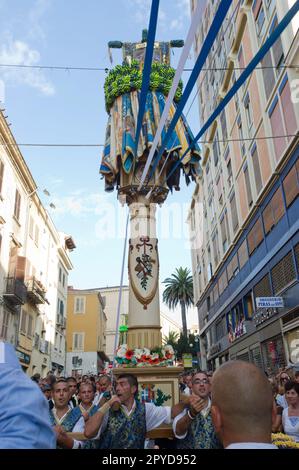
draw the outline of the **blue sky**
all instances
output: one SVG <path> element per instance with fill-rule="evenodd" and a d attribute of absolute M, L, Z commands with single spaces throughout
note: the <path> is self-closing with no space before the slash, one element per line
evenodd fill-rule
<path fill-rule="evenodd" d="M 89 67 L 110 67 L 107 45 L 109 40 L 135 41 L 141 39 L 141 30 L 149 25 L 150 0 L 16 0 L 0 0 L 0 63 Z M 74 269 L 68 281 L 77 288 L 84 288 L 119 284 L 123 245 L 122 226 L 117 220 L 124 217 L 116 198 L 116 193 L 105 194 L 103 182 L 98 173 L 101 155 L 101 148 L 44 148 L 20 147 L 25 159 L 39 187 L 48 189 L 51 194 L 50 199 L 40 195 L 46 205 L 53 200 L 57 210 L 49 210 L 58 229 L 72 235 L 78 247 L 72 254 Z M 22 69 L 4 69 L 0 67 L 0 78 L 5 86 L 3 99 L 12 131 L 18 143 L 103 143 L 107 119 L 104 103 L 103 86 L 106 72 L 67 71 Z M 161 280 L 168 276 L 179 266 L 191 266 L 190 250 L 187 241 L 183 204 L 187 205 L 191 199 L 193 184 L 187 188 L 182 180 L 180 193 L 169 196 L 167 204 L 182 216 L 176 230 L 170 229 L 169 233 L 160 234 L 160 268 Z M 156 40 L 185 39 L 190 24 L 189 0 L 161 0 Z M 197 100 L 188 117 L 192 130 L 199 131 Z M 107 229 L 109 236 L 103 237 L 103 217 L 108 209 L 112 215 Z M 113 55 L 113 66 L 121 61 L 120 52 L 116 51 Z M 178 61 L 180 50 L 174 49 L 173 66 Z M 159 217 L 164 218 L 165 205 L 159 212 Z M 185 84 L 189 74 L 184 73 L 183 80 Z M 116 221 L 116 234 L 112 222 Z M 191 59 L 187 65 L 191 67 L 193 63 Z"/>

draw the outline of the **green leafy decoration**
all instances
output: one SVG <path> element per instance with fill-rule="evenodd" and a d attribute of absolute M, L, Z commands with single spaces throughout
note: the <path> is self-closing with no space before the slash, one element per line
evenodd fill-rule
<path fill-rule="evenodd" d="M 171 397 L 171 395 L 165 395 L 162 391 L 161 389 L 157 389 L 156 394 L 156 399 L 154 400 L 154 404 L 157 406 L 162 406 L 164 402 L 170 399 Z"/>
<path fill-rule="evenodd" d="M 106 108 L 108 114 L 116 98 L 126 93 L 133 91 L 140 90 L 142 85 L 142 72 L 139 68 L 139 61 L 133 60 L 130 66 L 126 62 L 122 65 L 118 65 L 110 71 L 105 81 L 104 87 Z M 168 65 L 155 62 L 152 65 L 149 90 L 154 91 L 159 91 L 166 96 L 169 94 L 175 74 L 175 70 Z M 183 86 L 181 79 L 176 91 L 174 99 L 176 103 L 181 99 Z"/>

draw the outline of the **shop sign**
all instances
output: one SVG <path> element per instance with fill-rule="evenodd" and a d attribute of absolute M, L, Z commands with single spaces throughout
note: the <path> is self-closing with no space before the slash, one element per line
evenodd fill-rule
<path fill-rule="evenodd" d="M 186 353 L 182 355 L 183 363 L 184 368 L 192 368 L 193 365 L 192 362 L 193 357 L 192 354 Z"/>
<path fill-rule="evenodd" d="M 257 297 L 256 300 L 256 307 L 259 308 L 283 308 L 284 306 L 284 302 L 282 297 Z"/>

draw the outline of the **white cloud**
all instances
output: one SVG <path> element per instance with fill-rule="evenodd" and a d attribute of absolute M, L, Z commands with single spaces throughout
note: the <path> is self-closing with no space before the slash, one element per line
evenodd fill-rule
<path fill-rule="evenodd" d="M 26 42 L 18 40 L 14 40 L 11 35 L 7 35 L 6 40 L 0 47 L 0 64 L 27 65 L 37 65 L 40 59 L 40 53 L 36 50 L 31 48 Z M 37 89 L 45 95 L 53 95 L 55 91 L 53 84 L 49 81 L 47 79 L 42 71 L 37 69 L 15 68 L 4 68 L 2 67 L 0 71 L 1 77 L 5 82 L 22 83 Z"/>
<path fill-rule="evenodd" d="M 32 9 L 29 11 L 28 16 L 29 21 L 28 28 L 28 36 L 33 39 L 45 40 L 45 34 L 41 23 L 44 16 L 46 12 L 50 6 L 50 0 L 36 0 L 36 1 Z"/>
<path fill-rule="evenodd" d="M 55 216 L 65 215 L 67 214 L 74 217 L 86 215 L 97 214 L 100 207 L 107 203 L 111 202 L 111 197 L 105 194 L 98 193 L 94 193 L 90 194 L 84 189 L 79 189 L 72 192 L 67 196 L 60 198 L 54 198 L 53 202 L 56 208 L 54 212 L 55 212 Z"/>

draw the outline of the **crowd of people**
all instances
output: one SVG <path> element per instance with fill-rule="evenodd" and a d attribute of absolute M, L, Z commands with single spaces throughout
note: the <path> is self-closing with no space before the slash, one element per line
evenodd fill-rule
<path fill-rule="evenodd" d="M 0 368 L 0 385 L 5 380 L 5 390 L 0 399 L 6 405 L 1 407 L 0 424 L 0 448 L 118 449 L 130 449 L 174 447 L 180 449 L 259 448 L 277 448 L 272 442 L 271 432 L 284 432 L 299 443 L 299 371 L 292 376 L 282 370 L 277 377 L 269 377 L 253 364 L 241 361 L 228 361 L 213 373 L 199 370 L 185 372 L 179 377 L 181 400 L 172 406 L 157 406 L 153 403 L 142 403 L 138 395 L 138 382 L 134 375 L 125 373 L 113 378 L 112 374 L 88 375 L 79 378 L 71 377 L 56 377 L 50 373 L 44 379 L 37 375 L 29 379 L 22 371 L 12 348 L 5 344 L 6 354 Z M 172 426 L 174 436 L 171 440 L 155 442 L 147 438 L 147 433 L 162 424 L 168 424 Z M 18 407 L 16 389 L 23 402 L 27 400 L 27 407 Z"/>

